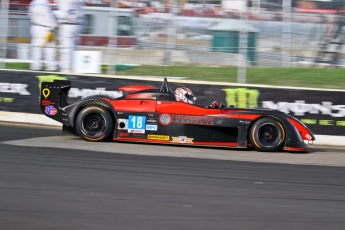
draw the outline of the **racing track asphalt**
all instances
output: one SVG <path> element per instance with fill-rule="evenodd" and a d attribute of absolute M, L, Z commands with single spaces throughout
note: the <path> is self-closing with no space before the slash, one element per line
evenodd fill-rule
<path fill-rule="evenodd" d="M 114 145 L 114 152 L 90 151 L 65 148 L 51 148 L 50 142 L 44 141 L 43 147 L 31 147 L 14 145 L 18 142 L 3 142 L 37 137 L 60 136 L 60 130 L 42 127 L 0 124 L 0 229 L 10 230 L 15 229 L 75 229 L 158 230 L 243 229 L 277 229 L 284 230 L 299 229 L 303 230 L 314 229 L 345 229 L 345 167 L 267 163 L 175 157 L 169 156 L 150 156 L 116 153 L 117 143 L 108 143 Z M 319 154 L 327 156 L 335 152 L 345 156 L 345 152 L 339 150 L 316 149 L 308 155 Z M 191 151 L 195 149 L 212 153 L 226 150 L 175 147 L 176 151 Z M 246 151 L 227 150 L 229 154 L 247 153 Z M 136 144 L 140 152 L 145 145 Z M 295 154 L 295 158 L 306 154 Z M 148 146 L 154 150 L 156 146 Z M 279 153 L 269 153 L 273 156 Z"/>

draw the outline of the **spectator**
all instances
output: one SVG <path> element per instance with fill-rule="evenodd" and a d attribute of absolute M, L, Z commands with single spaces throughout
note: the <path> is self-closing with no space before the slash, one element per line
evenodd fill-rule
<path fill-rule="evenodd" d="M 58 6 L 58 10 L 54 12 L 58 19 L 59 27 L 59 32 L 60 70 L 63 72 L 72 72 L 73 58 L 73 52 L 75 51 L 79 32 L 80 32 L 81 26 L 83 22 L 82 1 L 80 0 L 60 0 Z"/>
<path fill-rule="evenodd" d="M 30 30 L 31 36 L 31 57 L 32 61 L 30 69 L 33 70 L 42 70 L 42 60 L 44 59 L 46 63 L 46 70 L 53 71 L 57 71 L 56 54 L 56 45 L 54 37 L 54 31 L 57 26 L 57 24 L 48 1 L 49 0 L 33 0 L 29 6 L 29 15 L 31 22 L 31 26 Z M 42 54 L 44 50 L 44 55 Z"/>

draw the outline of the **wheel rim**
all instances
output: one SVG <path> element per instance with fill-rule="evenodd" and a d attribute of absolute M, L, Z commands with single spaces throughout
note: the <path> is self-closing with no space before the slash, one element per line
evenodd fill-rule
<path fill-rule="evenodd" d="M 264 124 L 259 127 L 257 135 L 259 141 L 261 145 L 269 147 L 278 145 L 281 140 L 281 132 L 279 132 L 278 127 L 272 124 Z"/>
<path fill-rule="evenodd" d="M 106 121 L 105 117 L 101 114 L 97 113 L 90 113 L 92 114 L 88 114 L 83 118 L 82 123 L 82 133 L 87 136 L 95 138 L 102 136 L 105 132 L 106 126 Z"/>

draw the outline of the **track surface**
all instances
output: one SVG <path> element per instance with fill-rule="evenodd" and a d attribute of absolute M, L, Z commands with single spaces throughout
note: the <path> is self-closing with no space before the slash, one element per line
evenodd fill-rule
<path fill-rule="evenodd" d="M 61 130 L 1 124 L 0 141 L 8 144 L 0 143 L 0 229 L 84 229 L 131 229 L 149 230 L 158 229 L 170 230 L 191 229 L 284 229 L 288 230 L 295 229 L 345 229 L 345 167 L 339 167 L 296 165 L 297 164 L 258 163 L 238 161 L 158 156 L 147 156 L 115 153 L 117 144 L 113 143 L 114 152 L 88 151 L 67 148 L 63 149 L 49 147 L 56 141 L 68 140 L 60 137 L 46 138 L 42 147 L 31 147 L 12 145 L 19 142 L 5 142 L 38 137 L 59 136 Z M 308 154 L 293 154 L 294 158 L 310 156 L 338 156 L 340 161 L 345 153 L 333 150 L 317 149 Z M 225 150 L 193 148 L 173 147 L 178 152 L 202 152 L 222 154 Z M 138 153 L 144 152 L 151 148 L 153 152 L 158 149 L 154 146 L 136 144 Z M 226 150 L 228 154 L 255 154 L 255 152 L 232 150 Z M 271 153 L 273 158 L 281 153 Z M 59 144 L 68 145 L 67 141 Z"/>

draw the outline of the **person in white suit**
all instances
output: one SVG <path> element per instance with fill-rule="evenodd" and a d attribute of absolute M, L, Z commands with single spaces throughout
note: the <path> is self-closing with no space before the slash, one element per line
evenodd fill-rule
<path fill-rule="evenodd" d="M 82 8 L 83 4 L 81 0 L 59 0 L 58 5 L 58 10 L 54 12 L 57 17 L 59 26 L 59 34 L 60 68 L 60 72 L 72 72 L 73 58 L 73 52 L 75 51 L 79 33 L 83 22 L 83 13 Z"/>
<path fill-rule="evenodd" d="M 56 55 L 56 45 L 54 37 L 54 31 L 57 27 L 57 23 L 55 18 L 53 14 L 48 0 L 34 0 L 30 3 L 28 12 L 31 22 L 30 32 L 31 34 L 31 56 L 32 62 L 30 68 L 32 70 L 43 70 L 42 60 L 45 60 L 46 64 L 46 70 L 51 71 L 57 70 Z"/>

